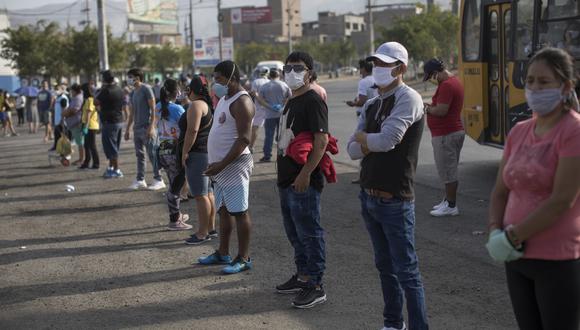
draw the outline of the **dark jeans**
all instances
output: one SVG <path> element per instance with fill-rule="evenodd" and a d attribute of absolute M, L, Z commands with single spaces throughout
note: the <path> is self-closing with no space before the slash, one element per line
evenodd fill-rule
<path fill-rule="evenodd" d="M 425 296 L 421 277 L 418 267 L 418 259 L 415 251 L 414 236 L 415 217 L 413 201 L 405 201 L 397 198 L 387 199 L 369 196 L 365 191 L 361 191 L 359 195 L 361 202 L 362 214 L 373 245 L 375 264 L 379 272 L 385 307 L 383 314 L 385 327 L 401 328 L 403 324 L 403 293 L 406 299 L 410 330 L 428 329 L 425 301 Z"/>
<path fill-rule="evenodd" d="M 108 160 L 117 160 L 120 147 L 121 140 L 122 134 L 122 123 L 102 123 L 102 143 L 104 152 Z"/>
<path fill-rule="evenodd" d="M 284 225 L 287 237 L 294 249 L 294 257 L 298 275 L 306 275 L 310 277 L 309 283 L 312 285 L 318 285 L 322 283 L 322 279 L 325 268 L 325 250 L 324 231 L 320 223 L 320 199 L 321 193 L 310 186 L 305 193 L 296 193 L 292 187 L 286 188 L 279 188 L 279 193 Z"/>
<path fill-rule="evenodd" d="M 527 330 L 547 330 L 551 329 L 566 330 L 580 330 L 580 259 L 561 261 L 526 259 L 522 259 L 506 263 L 506 275 L 511 301 L 519 328 Z"/>
<path fill-rule="evenodd" d="M 279 123 L 279 118 L 269 118 L 265 120 L 264 126 L 265 132 L 265 136 L 263 150 L 265 158 L 270 159 L 272 156 L 272 152 L 274 137 L 278 129 Z"/>
<path fill-rule="evenodd" d="M 18 122 L 16 123 L 19 125 L 25 124 L 24 117 L 25 108 L 18 108 L 17 111 Z"/>
<path fill-rule="evenodd" d="M 90 130 L 89 128 L 88 133 L 85 137 L 84 146 L 85 152 L 85 156 L 84 165 L 88 167 L 92 158 L 93 163 L 93 167 L 99 167 L 100 164 L 99 157 L 96 145 L 96 136 L 97 130 Z"/>

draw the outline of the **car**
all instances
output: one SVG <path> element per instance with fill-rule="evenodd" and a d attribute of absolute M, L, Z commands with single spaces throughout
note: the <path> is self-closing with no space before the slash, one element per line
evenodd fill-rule
<path fill-rule="evenodd" d="M 342 67 L 338 69 L 339 74 L 344 75 L 351 75 L 353 76 L 358 74 L 358 68 L 352 66 L 348 66 L 346 67 Z"/>
<path fill-rule="evenodd" d="M 269 61 L 262 61 L 258 62 L 258 63 L 252 72 L 250 80 L 251 78 L 252 82 L 254 80 L 259 76 L 258 72 L 258 68 L 263 67 L 268 67 L 269 70 L 276 69 L 280 71 L 278 72 L 282 72 L 282 71 L 284 64 L 282 61 L 271 60 Z"/>

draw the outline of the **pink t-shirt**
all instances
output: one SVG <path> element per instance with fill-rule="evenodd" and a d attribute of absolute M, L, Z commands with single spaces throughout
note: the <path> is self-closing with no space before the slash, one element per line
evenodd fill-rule
<path fill-rule="evenodd" d="M 552 193 L 557 166 L 560 158 L 580 156 L 580 115 L 572 110 L 565 114 L 563 118 L 548 132 L 541 137 L 537 137 L 534 132 L 535 122 L 534 118 L 519 123 L 510 131 L 504 151 L 504 156 L 506 160 L 503 175 L 504 182 L 510 191 L 504 217 L 504 226 L 520 223 L 543 203 Z M 580 198 L 575 201 L 574 207 L 568 210 L 550 227 L 530 237 L 526 242 L 524 258 L 552 260 L 567 260 L 580 258 Z"/>

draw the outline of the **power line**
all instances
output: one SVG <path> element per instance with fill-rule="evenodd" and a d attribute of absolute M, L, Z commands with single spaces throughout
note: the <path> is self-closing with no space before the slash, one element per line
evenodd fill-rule
<path fill-rule="evenodd" d="M 38 13 L 20 13 L 12 11 L 7 11 L 8 15 L 21 16 L 38 16 L 51 15 L 59 12 L 73 7 L 78 4 L 80 0 L 78 0 L 73 3 L 64 7 L 55 10 L 50 12 Z"/>

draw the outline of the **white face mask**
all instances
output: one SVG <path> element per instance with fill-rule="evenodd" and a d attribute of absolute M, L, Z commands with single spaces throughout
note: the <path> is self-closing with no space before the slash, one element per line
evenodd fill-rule
<path fill-rule="evenodd" d="M 285 73 L 284 79 L 288 86 L 291 90 L 296 90 L 304 86 L 305 85 L 304 80 L 306 72 L 306 70 L 300 73 L 296 73 L 293 69 L 290 73 Z"/>
<path fill-rule="evenodd" d="M 392 75 L 392 71 L 399 66 L 391 67 L 376 67 L 376 65 L 373 69 L 372 75 L 375 81 L 376 85 L 384 87 L 389 85 L 398 78 L 396 77 L 398 76 L 393 77 Z"/>
<path fill-rule="evenodd" d="M 134 82 L 135 84 L 134 78 L 129 78 L 127 79 L 127 83 L 130 87 L 134 87 Z"/>
<path fill-rule="evenodd" d="M 534 112 L 540 116 L 544 116 L 554 111 L 563 99 L 562 94 L 562 88 L 553 88 L 534 91 L 525 87 L 525 94 L 528 105 Z"/>

